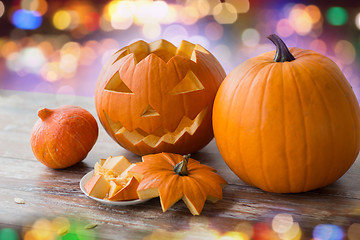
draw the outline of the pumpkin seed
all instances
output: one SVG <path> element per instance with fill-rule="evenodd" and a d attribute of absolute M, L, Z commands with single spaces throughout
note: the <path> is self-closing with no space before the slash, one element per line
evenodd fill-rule
<path fill-rule="evenodd" d="M 14 200 L 17 204 L 25 204 L 25 200 L 21 198 L 15 197 Z"/>
<path fill-rule="evenodd" d="M 97 225 L 96 223 L 91 223 L 89 224 L 88 224 L 83 228 L 88 229 L 92 229 L 98 226 Z"/>

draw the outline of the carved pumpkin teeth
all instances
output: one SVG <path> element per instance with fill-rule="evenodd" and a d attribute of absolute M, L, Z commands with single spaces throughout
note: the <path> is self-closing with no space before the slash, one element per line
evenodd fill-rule
<path fill-rule="evenodd" d="M 151 54 L 154 54 L 160 58 L 166 63 L 175 56 L 179 55 L 189 59 L 195 62 L 197 61 L 196 56 L 196 51 L 202 52 L 206 54 L 211 54 L 207 50 L 198 44 L 196 45 L 184 40 L 183 40 L 178 48 L 169 42 L 162 39 L 149 43 L 141 40 L 121 49 L 114 54 L 120 54 L 113 63 L 126 56 L 130 54 L 134 54 L 134 60 L 136 64 L 138 63 Z"/>
<path fill-rule="evenodd" d="M 111 128 L 115 133 L 115 137 L 120 135 L 124 137 L 133 144 L 135 145 L 141 142 L 145 143 L 149 146 L 153 148 L 158 146 L 161 142 L 165 142 L 171 144 L 176 143 L 186 132 L 192 136 L 198 128 L 202 122 L 206 114 L 208 107 L 206 107 L 192 120 L 185 116 L 181 120 L 178 126 L 174 132 L 170 132 L 163 129 L 158 129 L 157 132 L 166 132 L 161 136 L 151 134 L 147 134 L 143 131 L 139 130 L 128 131 L 121 123 L 112 121 L 109 117 L 104 111 L 104 113 L 109 124 Z"/>

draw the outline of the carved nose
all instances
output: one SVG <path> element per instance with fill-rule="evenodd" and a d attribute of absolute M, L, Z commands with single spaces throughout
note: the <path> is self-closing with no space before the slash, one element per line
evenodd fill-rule
<path fill-rule="evenodd" d="M 142 115 L 141 113 L 141 117 L 145 117 L 156 116 L 160 115 L 149 103 L 144 109 Z"/>

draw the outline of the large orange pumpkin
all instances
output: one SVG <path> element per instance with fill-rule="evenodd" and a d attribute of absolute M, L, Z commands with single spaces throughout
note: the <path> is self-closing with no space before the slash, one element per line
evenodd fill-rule
<path fill-rule="evenodd" d="M 287 48 L 280 38 L 275 35 L 268 36 L 277 45 L 277 51 L 266 53 L 246 61 L 233 70 L 226 78 L 219 89 L 214 103 L 213 124 L 216 143 L 222 156 L 227 164 L 243 181 L 267 191 L 282 193 L 307 191 L 325 186 L 337 180 L 350 168 L 359 153 L 359 124 L 360 116 L 359 105 L 350 85 L 336 64 L 328 58 L 316 52 L 297 48 Z"/>
<path fill-rule="evenodd" d="M 148 44 L 143 41 L 138 41 L 116 52 L 102 69 L 96 86 L 95 97 L 96 108 L 100 121 L 110 136 L 123 147 L 139 155 L 166 151 L 183 154 L 195 152 L 205 146 L 213 137 L 212 124 L 211 120 L 213 102 L 217 89 L 225 76 L 225 72 L 215 57 L 202 47 L 185 41 L 182 42 L 179 48 L 164 40 L 159 40 Z"/>

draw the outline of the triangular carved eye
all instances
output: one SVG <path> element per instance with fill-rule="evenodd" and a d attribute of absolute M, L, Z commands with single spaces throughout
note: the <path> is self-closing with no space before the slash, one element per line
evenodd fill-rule
<path fill-rule="evenodd" d="M 196 91 L 204 89 L 204 87 L 200 81 L 192 71 L 188 71 L 185 77 L 168 93 L 172 95 L 178 94 Z"/>
<path fill-rule="evenodd" d="M 156 116 L 160 115 L 149 103 L 145 108 L 142 114 L 140 115 L 143 117 Z"/>
<path fill-rule="evenodd" d="M 122 81 L 120 77 L 119 72 L 116 72 L 112 77 L 107 84 L 105 88 L 107 90 L 124 93 L 133 94 L 133 93 L 126 84 Z"/>

